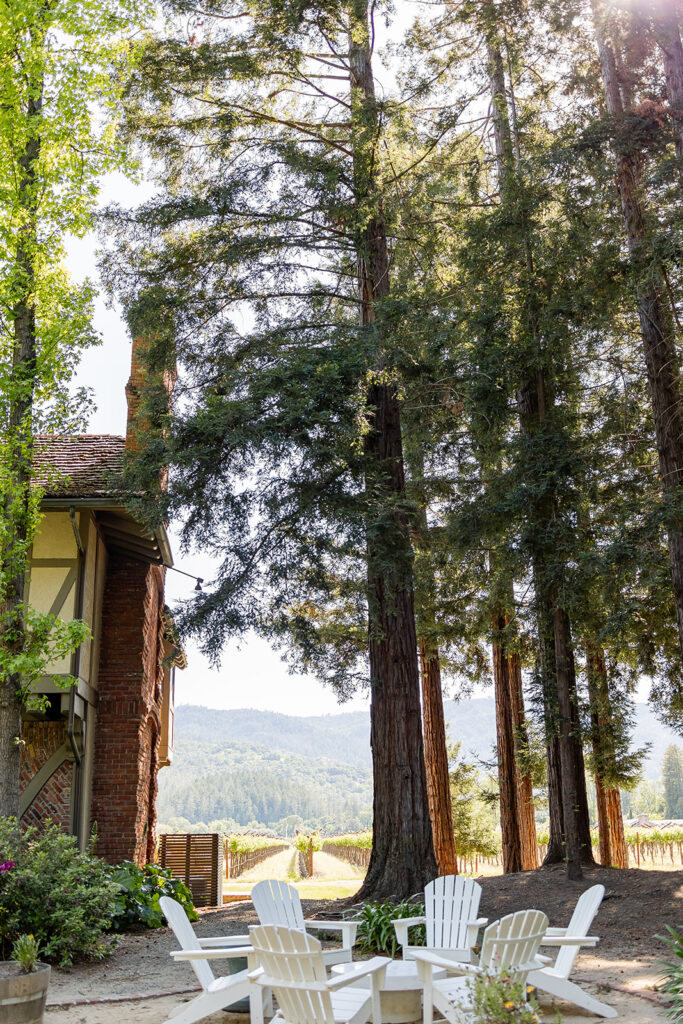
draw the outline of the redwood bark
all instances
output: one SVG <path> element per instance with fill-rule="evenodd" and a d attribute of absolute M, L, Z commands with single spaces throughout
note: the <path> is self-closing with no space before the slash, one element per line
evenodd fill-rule
<path fill-rule="evenodd" d="M 499 611 L 493 615 L 493 666 L 496 720 L 497 752 L 503 872 L 510 873 L 522 870 L 521 839 L 518 800 L 518 778 L 513 724 L 512 691 L 509 675 L 509 658 L 506 653 L 503 636 L 507 622 L 505 614 Z"/>
<path fill-rule="evenodd" d="M 423 725 L 427 791 L 435 854 L 439 875 L 458 874 L 458 865 L 453 822 L 453 815 L 449 774 L 439 652 L 422 639 L 419 644 L 422 685 Z"/>
<path fill-rule="evenodd" d="M 621 136 L 616 141 L 615 154 L 616 176 L 631 263 L 637 273 L 636 298 L 654 421 L 662 491 L 671 508 L 667 523 L 668 544 L 681 654 L 683 658 L 683 519 L 675 507 L 683 481 L 683 407 L 675 332 L 668 301 L 663 266 L 653 257 L 648 245 L 648 223 L 650 216 L 640 174 L 640 161 L 632 151 L 632 139 Z M 593 0 L 594 23 L 607 109 L 618 125 L 627 110 L 617 68 L 616 52 L 609 33 L 609 9 L 599 0 Z"/>
<path fill-rule="evenodd" d="M 508 654 L 510 688 L 517 768 L 518 797 L 517 802 L 521 851 L 522 870 L 532 870 L 538 866 L 538 849 L 531 773 L 521 771 L 520 760 L 520 753 L 527 743 L 526 722 L 522 684 L 521 661 L 518 652 Z"/>
<path fill-rule="evenodd" d="M 18 238 L 15 263 L 14 291 L 17 297 L 12 310 L 13 342 L 11 371 L 7 387 L 8 419 L 3 441 L 7 471 L 3 511 L 6 527 L 6 545 L 0 554 L 4 583 L 0 609 L 1 642 L 11 656 L 20 656 L 25 643 L 24 622 L 25 574 L 30 525 L 30 485 L 32 468 L 33 438 L 32 416 L 36 376 L 36 330 L 34 254 L 37 234 L 37 163 L 40 155 L 41 141 L 38 131 L 30 131 L 19 161 L 22 175 L 19 194 L 26 220 Z M 22 691 L 23 680 L 20 673 L 10 672 L 0 678 L 0 816 L 18 817 L 21 755 Z M 42 84 L 35 96 L 28 100 L 29 126 L 33 117 L 38 125 L 42 111 Z"/>
<path fill-rule="evenodd" d="M 653 21 L 656 40 L 662 53 L 667 93 L 674 124 L 674 138 L 679 176 L 683 184 L 683 47 L 680 31 L 681 7 L 679 0 L 655 0 L 653 7 Z"/>
<path fill-rule="evenodd" d="M 371 743 L 373 763 L 373 843 L 368 871 L 358 898 L 362 900 L 387 896 L 405 897 L 418 891 L 437 874 L 428 803 L 421 722 L 419 666 L 413 588 L 413 557 L 406 506 L 400 403 L 395 385 L 387 381 L 381 326 L 376 321 L 376 303 L 389 296 L 389 263 L 385 222 L 378 179 L 376 152 L 379 124 L 372 69 L 367 0 L 352 0 L 349 10 L 349 55 L 352 117 L 354 189 L 359 221 L 356 234 L 361 325 L 378 324 L 377 372 L 365 395 L 368 426 L 364 439 L 366 493 L 372 509 L 367 534 L 367 572 L 371 690 Z"/>
<path fill-rule="evenodd" d="M 602 865 L 623 868 L 628 867 L 628 852 L 625 839 L 620 790 L 607 780 L 606 763 L 613 759 L 614 751 L 610 746 L 609 724 L 611 717 L 611 705 L 608 683 L 607 668 L 604 653 L 594 642 L 588 642 L 586 650 L 587 678 L 591 712 L 591 732 L 598 815 L 600 861 Z"/>

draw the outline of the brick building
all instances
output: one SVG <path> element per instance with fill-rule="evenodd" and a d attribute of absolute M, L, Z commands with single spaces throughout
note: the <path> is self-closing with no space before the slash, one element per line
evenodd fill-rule
<path fill-rule="evenodd" d="M 175 640 L 172 621 L 164 601 L 165 567 L 173 564 L 165 528 L 152 532 L 128 513 L 118 482 L 126 448 L 135 445 L 133 430 L 139 370 L 134 355 L 132 375 L 127 390 L 129 409 L 127 436 L 95 435 L 39 438 L 36 450 L 37 469 L 47 480 L 40 527 L 33 544 L 27 600 L 35 610 L 87 621 L 92 635 L 72 656 L 54 664 L 35 688 L 48 699 L 47 712 L 26 712 L 22 734 L 21 821 L 39 825 L 48 817 L 78 836 L 82 849 L 87 844 L 92 826 L 97 825 L 97 853 L 113 862 L 128 858 L 142 864 L 151 858 L 155 841 L 157 774 L 172 759 L 175 669 L 184 667 L 184 655 Z M 59 676 L 73 675 L 77 683 L 66 691 L 58 685 Z"/>

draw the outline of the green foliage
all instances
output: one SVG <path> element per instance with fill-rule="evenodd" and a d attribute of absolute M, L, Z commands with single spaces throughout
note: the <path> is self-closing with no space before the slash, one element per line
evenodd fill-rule
<path fill-rule="evenodd" d="M 228 850 L 233 853 L 247 853 L 275 846 L 288 846 L 286 840 L 271 836 L 264 836 L 249 834 L 231 834 L 226 837 Z"/>
<path fill-rule="evenodd" d="M 664 812 L 666 817 L 681 819 L 683 815 L 683 753 L 680 747 L 673 744 L 668 746 L 665 752 L 662 765 L 662 771 L 664 795 Z"/>
<path fill-rule="evenodd" d="M 484 778 L 475 765 L 468 763 L 461 757 L 460 750 L 461 745 L 457 743 L 449 747 L 449 770 L 457 855 L 470 858 L 477 854 L 488 856 L 496 856 L 500 851 L 500 836 L 497 830 L 492 802 L 495 796 L 490 780 Z"/>
<path fill-rule="evenodd" d="M 368 830 L 362 832 L 334 835 L 325 838 L 325 842 L 339 846 L 348 846 L 369 849 L 372 847 L 372 831 Z"/>
<path fill-rule="evenodd" d="M 396 919 L 424 916 L 424 904 L 407 900 L 396 903 L 389 900 L 364 903 L 356 917 L 360 922 L 357 934 L 356 946 L 361 953 L 377 952 L 394 957 L 399 947 L 392 921 Z M 414 945 L 425 945 L 425 925 L 416 925 L 409 929 L 410 943 Z"/>
<path fill-rule="evenodd" d="M 310 834 L 300 833 L 296 835 L 294 843 L 296 849 L 303 853 L 309 852 L 312 847 L 313 852 L 321 850 L 323 843 L 323 837 L 318 833 L 312 833 Z"/>
<path fill-rule="evenodd" d="M 3 860 L 0 870 L 0 947 L 6 955 L 20 934 L 32 934 L 40 945 L 44 957 L 65 966 L 84 956 L 101 957 L 109 950 L 105 936 L 116 910 L 117 885 L 112 878 L 110 866 L 90 853 L 79 853 L 76 837 L 65 834 L 58 825 L 49 822 L 41 833 L 31 826 L 23 832 L 14 818 L 0 818 L 0 856 Z"/>
<path fill-rule="evenodd" d="M 480 974 L 467 981 L 472 991 L 473 1019 L 478 1024 L 539 1024 L 540 1020 L 538 1003 L 534 997 L 532 986 L 525 986 L 524 982 L 513 981 L 503 971 L 489 974 Z"/>
<path fill-rule="evenodd" d="M 668 1018 L 673 1024 L 681 1024 L 683 1020 L 683 934 L 667 924 L 666 928 L 667 934 L 657 937 L 665 942 L 673 958 L 661 962 L 662 972 L 659 990 L 665 993 L 671 1000 L 671 1004 L 664 1009 Z"/>
<path fill-rule="evenodd" d="M 166 923 L 158 901 L 163 896 L 169 896 L 182 905 L 191 921 L 196 921 L 198 917 L 193 904 L 190 890 L 181 880 L 174 878 L 170 870 L 161 868 L 153 864 L 148 864 L 141 868 L 132 862 L 126 861 L 110 868 L 110 878 L 117 888 L 111 922 L 111 930 L 117 932 L 127 931 L 137 927 L 158 928 Z"/>
<path fill-rule="evenodd" d="M 24 973 L 29 973 L 33 970 L 39 959 L 39 944 L 36 940 L 33 935 L 22 934 L 17 938 L 12 948 L 11 959 L 19 963 Z"/>

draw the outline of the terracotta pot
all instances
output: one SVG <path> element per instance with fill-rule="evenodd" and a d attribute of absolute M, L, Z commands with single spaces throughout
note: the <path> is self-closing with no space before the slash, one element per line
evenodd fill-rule
<path fill-rule="evenodd" d="M 50 973 L 50 965 L 39 963 L 31 973 L 24 973 L 19 964 L 13 961 L 0 962 L 0 1024 L 42 1024 Z"/>

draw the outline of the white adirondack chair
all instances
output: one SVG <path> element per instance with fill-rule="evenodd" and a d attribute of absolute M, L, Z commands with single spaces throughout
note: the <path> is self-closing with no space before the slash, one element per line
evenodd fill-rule
<path fill-rule="evenodd" d="M 398 942 L 403 946 L 403 959 L 413 959 L 415 950 L 427 948 L 451 960 L 468 962 L 471 958 L 471 949 L 476 943 L 478 929 L 488 923 L 488 918 L 477 918 L 482 889 L 476 881 L 457 875 L 440 876 L 424 888 L 425 915 L 402 919 L 395 919 L 393 923 Z M 412 925 L 426 924 L 426 947 L 409 946 L 408 930 Z"/>
<path fill-rule="evenodd" d="M 383 957 L 376 957 L 328 980 L 320 941 L 297 928 L 288 928 L 276 925 L 261 925 L 250 928 L 251 942 L 261 965 L 260 969 L 250 973 L 250 977 L 255 986 L 272 988 L 280 1008 L 272 1021 L 285 1021 L 289 1024 L 363 1024 L 372 1017 L 374 1024 L 381 1024 L 379 991 L 390 959 Z M 348 987 L 361 978 L 370 976 L 371 989 Z"/>
<path fill-rule="evenodd" d="M 341 932 L 342 948 L 323 950 L 323 958 L 326 965 L 352 962 L 352 948 L 355 942 L 359 922 L 327 920 L 321 921 L 304 919 L 300 897 L 296 889 L 287 883 L 273 880 L 264 880 L 254 886 L 251 893 L 251 898 L 261 925 L 279 925 L 303 932 L 307 930 L 332 930 Z"/>
<path fill-rule="evenodd" d="M 547 965 L 529 973 L 529 984 L 555 997 L 569 1001 L 593 1014 L 609 1018 L 617 1016 L 617 1011 L 589 994 L 577 984 L 568 979 L 581 946 L 594 947 L 599 941 L 598 937 L 587 935 L 606 891 L 603 885 L 595 885 L 584 892 L 579 898 L 568 926 L 564 928 L 548 928 L 541 944 L 545 946 L 555 945 L 560 947 L 555 962 L 543 955 L 536 958 Z"/>
<path fill-rule="evenodd" d="M 492 974 L 503 970 L 513 981 L 524 982 L 529 972 L 536 964 L 536 956 L 548 924 L 548 917 L 538 910 L 525 910 L 506 916 L 488 926 L 483 936 L 479 965 L 458 962 L 425 948 L 416 948 L 413 955 L 417 963 L 423 985 L 423 1024 L 432 1024 L 434 1006 L 452 1024 L 470 1024 L 473 1020 L 471 979 L 480 974 Z M 433 978 L 433 968 L 443 969 L 451 976 L 439 981 Z"/>
<path fill-rule="evenodd" d="M 258 968 L 258 962 L 250 944 L 248 935 L 214 937 L 201 939 L 197 937 L 183 907 L 170 897 L 161 897 L 160 906 L 181 947 L 180 951 L 172 951 L 171 955 L 176 962 L 186 961 L 192 966 L 203 991 L 187 1004 L 183 1004 L 168 1019 L 173 1024 L 193 1024 L 249 995 L 250 1001 L 251 1024 L 263 1024 L 264 1014 L 264 988 L 254 989 L 249 980 L 249 971 Z M 247 968 L 229 977 L 215 978 L 208 961 L 229 959 L 237 957 L 247 957 Z M 265 992 L 266 1003 L 270 996 Z"/>

